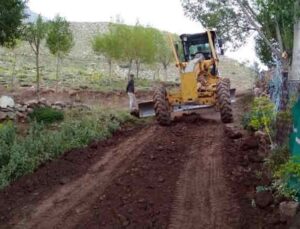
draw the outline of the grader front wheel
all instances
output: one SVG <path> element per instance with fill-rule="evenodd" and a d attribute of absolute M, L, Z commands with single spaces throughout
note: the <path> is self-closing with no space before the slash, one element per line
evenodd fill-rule
<path fill-rule="evenodd" d="M 161 86 L 159 87 L 157 87 L 154 93 L 154 99 L 153 97 L 154 102 L 154 106 L 156 118 L 159 124 L 162 125 L 166 126 L 171 124 L 171 115 L 167 98 L 167 93 L 165 87 Z"/>
<path fill-rule="evenodd" d="M 220 79 L 220 80 L 217 86 L 217 99 L 218 101 L 221 118 L 221 121 L 224 123 L 229 123 L 233 122 L 233 118 L 231 105 L 230 90 L 230 80 L 228 79 Z"/>

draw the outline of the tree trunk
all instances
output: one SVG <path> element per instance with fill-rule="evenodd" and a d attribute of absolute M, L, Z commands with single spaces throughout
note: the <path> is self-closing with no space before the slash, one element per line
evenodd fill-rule
<path fill-rule="evenodd" d="M 235 0 L 236 2 L 240 7 L 243 12 L 247 18 L 247 19 L 249 22 L 255 29 L 258 33 L 259 35 L 266 43 L 272 51 L 274 55 L 276 55 L 278 59 L 280 59 L 282 53 L 275 48 L 270 41 L 266 36 L 265 33 L 264 33 L 256 22 L 256 21 L 248 11 L 249 10 L 251 10 L 251 8 L 247 6 L 243 0 Z"/>
<path fill-rule="evenodd" d="M 276 35 L 280 50 L 281 53 L 285 52 L 284 51 L 283 43 L 281 34 L 279 25 L 277 20 L 276 18 L 275 23 Z"/>
<path fill-rule="evenodd" d="M 132 65 L 133 60 L 131 59 L 129 62 L 128 76 L 128 80 L 131 73 Z"/>
<path fill-rule="evenodd" d="M 110 59 L 108 59 L 109 71 L 109 77 L 111 81 L 112 75 L 112 60 Z"/>
<path fill-rule="evenodd" d="M 39 59 L 39 52 L 37 49 L 36 56 L 36 91 L 38 99 L 40 98 L 40 74 Z"/>
<path fill-rule="evenodd" d="M 109 69 L 109 77 L 108 82 L 111 87 L 112 83 L 112 61 L 110 58 L 106 61 L 108 61 Z"/>
<path fill-rule="evenodd" d="M 163 64 L 164 70 L 165 71 L 164 74 L 164 81 L 167 81 L 168 79 L 168 73 L 167 68 L 169 67 L 165 64 Z"/>
<path fill-rule="evenodd" d="M 17 56 L 15 52 L 14 53 L 14 57 L 12 70 L 11 83 L 11 91 L 14 91 L 14 87 L 15 77 L 16 70 L 15 72 L 16 68 L 16 62 Z"/>
<path fill-rule="evenodd" d="M 59 73 L 60 59 L 59 55 L 57 55 L 56 68 L 56 93 L 58 91 L 59 77 Z"/>
<path fill-rule="evenodd" d="M 290 77 L 290 80 L 300 80 L 300 19 L 298 19 L 298 20 L 294 25 L 294 37 L 293 52 L 292 69 L 292 73 Z"/>
<path fill-rule="evenodd" d="M 138 60 L 136 60 L 136 78 L 140 77 L 139 76 L 140 66 L 140 61 Z"/>

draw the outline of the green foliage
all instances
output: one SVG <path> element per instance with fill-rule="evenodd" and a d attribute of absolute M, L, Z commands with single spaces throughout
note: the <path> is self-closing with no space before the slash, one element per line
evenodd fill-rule
<path fill-rule="evenodd" d="M 94 110 L 89 112 L 82 111 L 84 112 L 73 111 L 69 113 L 67 119 L 62 123 L 57 131 L 50 131 L 42 124 L 35 122 L 32 123 L 27 136 L 23 137 L 17 135 L 15 126 L 9 123 L 0 129 L 0 187 L 4 187 L 17 178 L 25 174 L 33 172 L 40 164 L 53 159 L 65 152 L 71 149 L 82 147 L 87 145 L 93 140 L 100 140 L 105 139 L 110 136 L 114 132 L 120 128 L 122 123 L 129 122 L 134 122 L 135 119 L 126 112 L 119 112 L 111 110 Z"/>
<path fill-rule="evenodd" d="M 158 32 L 157 30 L 149 27 L 144 27 L 138 24 L 137 23 L 134 27 L 121 24 L 115 24 L 110 26 L 112 26 L 112 30 L 115 36 L 119 38 L 117 44 L 118 48 L 120 49 L 122 54 L 121 59 L 128 61 L 134 60 L 138 62 L 148 63 L 152 63 L 155 59 L 156 50 L 155 37 Z"/>
<path fill-rule="evenodd" d="M 278 180 L 275 183 L 275 185 L 280 194 L 284 195 L 285 196 L 293 198 L 297 200 L 300 196 L 300 163 L 299 159 L 293 158 L 292 158 L 284 164 L 279 167 L 279 169 L 275 172 L 275 176 Z"/>
<path fill-rule="evenodd" d="M 24 12 L 25 6 L 26 1 L 22 0 L 2 0 L 0 3 L 0 45 L 3 46 L 3 45 L 8 46 L 14 46 L 15 44 L 15 40 L 20 37 L 21 33 L 21 29 L 22 21 L 23 20 L 25 16 Z"/>
<path fill-rule="evenodd" d="M 110 24 L 109 29 L 107 33 L 98 35 L 93 38 L 92 43 L 92 47 L 94 51 L 97 55 L 101 55 L 105 56 L 111 66 L 111 60 L 126 61 L 131 65 L 134 61 L 137 68 L 137 75 L 141 63 L 151 64 L 156 61 L 160 61 L 164 66 L 166 68 L 169 64 L 171 60 L 171 52 L 170 48 L 167 43 L 165 36 L 158 30 L 150 27 L 144 27 L 137 23 L 135 26 L 130 26 L 122 24 Z"/>
<path fill-rule="evenodd" d="M 37 107 L 39 108 L 35 108 L 32 113 L 29 114 L 30 119 L 38 122 L 39 123 L 53 123 L 58 121 L 62 121 L 64 119 L 64 115 L 63 111 L 60 111 L 50 107 Z"/>
<path fill-rule="evenodd" d="M 275 114 L 274 109 L 275 107 L 268 97 L 264 97 L 255 98 L 251 106 L 251 110 L 247 113 L 245 115 L 243 119 L 243 123 L 242 123 L 245 129 L 256 130 L 262 129 L 263 130 L 267 128 L 269 131 L 275 120 Z"/>
<path fill-rule="evenodd" d="M 46 40 L 46 44 L 52 54 L 57 56 L 62 57 L 70 52 L 71 49 L 74 45 L 74 40 L 72 32 L 70 28 L 70 24 L 63 18 L 59 16 L 56 16 L 53 21 L 50 22 Z"/>
<path fill-rule="evenodd" d="M 34 23 L 29 23 L 25 25 L 24 32 L 24 40 L 28 41 L 30 43 L 31 47 L 35 54 L 38 54 L 40 50 L 41 41 L 46 37 L 48 29 L 48 23 L 44 22 L 40 14 L 37 19 Z"/>
<path fill-rule="evenodd" d="M 100 34 L 95 36 L 92 41 L 92 48 L 97 55 L 104 55 L 110 62 L 112 58 L 116 60 L 120 59 L 122 54 L 119 45 L 119 39 L 123 39 L 122 38 L 118 38 L 111 25 L 109 26 L 109 30 L 108 32 L 104 34 Z"/>
<path fill-rule="evenodd" d="M 294 10 L 290 10 L 294 8 L 294 0 L 288 0 L 284 1 L 278 0 L 257 0 L 256 3 L 258 11 L 259 12 L 257 16 L 258 22 L 262 25 L 262 29 L 265 35 L 271 42 L 275 46 L 279 46 L 280 50 L 282 48 L 281 52 L 286 50 L 291 56 L 293 45 L 293 38 Z M 258 38 L 256 47 L 257 53 L 262 61 L 267 64 L 273 64 L 274 60 L 271 53 L 266 44 L 262 39 Z"/>
<path fill-rule="evenodd" d="M 167 34 L 162 33 L 158 31 L 156 40 L 157 50 L 156 57 L 158 62 L 162 64 L 165 69 L 167 69 L 168 66 L 173 60 L 174 59 L 173 52 L 168 41 L 168 39 Z"/>
<path fill-rule="evenodd" d="M 265 64 L 273 64 L 273 58 L 271 51 L 278 58 L 283 51 L 287 51 L 291 58 L 293 43 L 293 28 L 295 23 L 294 19 L 298 17 L 295 5 L 297 1 L 293 0 L 288 0 L 284 1 L 280 0 L 224 0 L 220 1 L 210 0 L 181 0 L 185 13 L 189 17 L 197 21 L 200 21 L 205 28 L 216 28 L 219 32 L 220 36 L 226 41 L 232 42 L 235 47 L 241 46 L 251 31 L 257 31 L 260 38 L 257 38 L 256 50 L 258 55 Z"/>
<path fill-rule="evenodd" d="M 292 116 L 291 109 L 284 111 L 279 111 L 277 114 L 277 119 L 278 119 L 286 123 L 291 123 L 292 121 Z"/>
<path fill-rule="evenodd" d="M 289 149 L 287 144 L 285 144 L 283 145 L 278 147 L 271 151 L 270 155 L 266 158 L 265 162 L 265 166 L 274 174 L 278 171 L 280 167 L 288 161 L 290 157 L 290 154 Z"/>
<path fill-rule="evenodd" d="M 279 170 L 276 172 L 276 176 L 278 176 L 280 178 L 285 178 L 289 176 L 293 176 L 299 178 L 300 178 L 300 165 L 299 160 L 292 159 L 294 160 L 290 160 L 284 164 L 280 166 Z"/>
<path fill-rule="evenodd" d="M 255 40 L 255 49 L 256 53 L 261 61 L 268 66 L 272 66 L 275 65 L 275 60 L 273 54 L 272 56 L 272 52 L 269 47 L 263 39 L 259 37 L 256 37 Z"/>
<path fill-rule="evenodd" d="M 277 179 L 279 180 L 275 180 L 272 185 L 275 190 L 277 195 L 282 196 L 287 198 L 292 199 L 299 202 L 298 191 L 294 189 L 289 187 L 287 182 Z"/>
<path fill-rule="evenodd" d="M 24 40 L 28 41 L 31 47 L 31 48 L 35 55 L 36 59 L 35 64 L 36 62 L 36 77 L 37 91 L 39 94 L 40 76 L 40 68 L 39 64 L 40 48 L 42 40 L 46 37 L 47 32 L 48 28 L 48 23 L 43 21 L 43 20 L 40 14 L 37 19 L 34 23 L 28 23 L 24 28 Z"/>
<path fill-rule="evenodd" d="M 236 1 L 228 0 L 222 1 L 200 0 L 192 1 L 194 0 L 181 0 L 182 5 L 184 9 L 186 15 L 194 20 L 198 21 L 206 28 L 216 28 L 219 34 L 224 41 L 228 41 L 233 43 L 237 47 L 242 45 L 246 39 L 252 29 L 252 27 L 247 19 L 243 14 Z"/>

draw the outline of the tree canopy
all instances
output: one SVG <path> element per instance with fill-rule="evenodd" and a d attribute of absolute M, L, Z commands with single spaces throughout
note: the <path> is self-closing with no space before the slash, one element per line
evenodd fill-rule
<path fill-rule="evenodd" d="M 64 55 L 68 54 L 74 45 L 74 41 L 73 34 L 70 28 L 70 24 L 63 18 L 59 16 L 56 16 L 53 21 L 50 22 L 49 25 L 46 41 L 46 44 L 52 54 L 55 55 L 59 56 L 60 58 Z"/>
<path fill-rule="evenodd" d="M 216 28 L 219 34 L 225 42 L 228 41 L 233 43 L 237 47 L 244 43 L 245 39 L 254 28 L 250 25 L 248 20 L 244 17 L 242 12 L 234 0 L 221 0 L 223 1 L 215 0 L 181 0 L 185 13 L 189 17 L 194 20 L 198 21 L 206 28 Z"/>
<path fill-rule="evenodd" d="M 25 1 L 23 0 L 4 0 L 0 1 L 0 45 L 3 46 L 11 46 L 15 45 L 15 40 L 20 37 L 21 33 L 21 29 L 22 19 L 25 18 L 24 10 L 25 8 Z"/>
<path fill-rule="evenodd" d="M 191 18 L 199 21 L 206 27 L 213 27 L 218 29 L 218 34 L 226 41 L 231 41 L 237 48 L 244 43 L 246 37 L 253 31 L 256 31 L 260 38 L 257 39 L 257 47 L 258 53 L 263 61 L 268 62 L 272 61 L 272 56 L 276 56 L 279 60 L 283 51 L 291 52 L 293 45 L 293 28 L 295 16 L 296 14 L 294 6 L 296 0 L 223 0 L 219 1 L 215 0 L 181 0 L 186 15 Z"/>
<path fill-rule="evenodd" d="M 92 41 L 92 47 L 95 53 L 106 57 L 110 66 L 112 60 L 125 61 L 129 63 L 130 70 L 133 62 L 136 64 L 137 70 L 137 74 L 138 76 L 140 65 L 141 63 L 151 64 L 158 61 L 162 63 L 166 69 L 171 60 L 170 53 L 170 49 L 167 43 L 165 36 L 159 30 L 149 27 L 144 27 L 138 23 L 134 26 L 130 26 L 122 24 L 110 24 L 109 26 L 108 33 L 100 34 L 94 37 Z"/>
<path fill-rule="evenodd" d="M 40 49 L 42 40 L 46 37 L 48 29 L 48 23 L 43 21 L 43 20 L 40 14 L 36 20 L 33 24 L 32 22 L 25 25 L 24 34 L 24 40 L 28 41 L 35 55 L 36 59 L 36 81 L 37 85 L 36 90 L 37 90 L 37 94 L 39 97 L 40 77 L 40 68 L 39 63 Z"/>

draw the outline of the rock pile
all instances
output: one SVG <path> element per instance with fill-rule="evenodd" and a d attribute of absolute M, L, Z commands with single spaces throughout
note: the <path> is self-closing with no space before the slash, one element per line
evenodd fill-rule
<path fill-rule="evenodd" d="M 90 107 L 84 104 L 78 104 L 66 103 L 62 101 L 58 101 L 53 103 L 51 103 L 44 98 L 39 99 L 41 100 L 35 100 L 37 99 L 27 101 L 22 103 L 17 103 L 16 105 L 14 101 L 11 97 L 5 96 L 0 97 L 0 101 L 6 101 L 2 103 L 0 103 L 0 123 L 8 120 L 12 120 L 24 123 L 25 122 L 27 121 L 28 114 L 30 114 L 35 108 L 42 107 L 51 107 L 55 109 L 60 110 L 75 108 L 84 109 L 90 109 Z M 5 99 L 2 98 L 5 97 Z"/>

